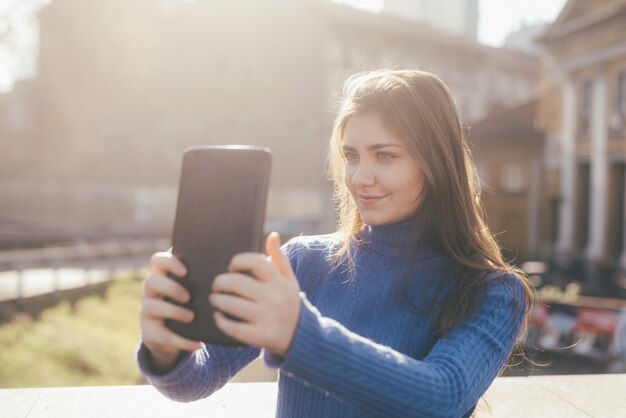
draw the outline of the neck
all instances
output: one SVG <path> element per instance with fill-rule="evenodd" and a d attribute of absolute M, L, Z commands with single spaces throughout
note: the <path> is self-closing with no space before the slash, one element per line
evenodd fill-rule
<path fill-rule="evenodd" d="M 380 254 L 391 257 L 408 258 L 421 258 L 439 255 L 433 248 L 426 235 L 423 231 L 423 225 L 421 225 L 419 219 L 411 218 L 411 219 L 391 224 L 383 225 L 365 225 L 364 229 L 358 233 L 356 237 L 360 244 Z"/>

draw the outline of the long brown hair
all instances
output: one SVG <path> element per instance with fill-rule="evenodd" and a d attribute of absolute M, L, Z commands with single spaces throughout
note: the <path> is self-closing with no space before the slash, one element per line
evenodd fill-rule
<path fill-rule="evenodd" d="M 340 107 L 332 132 L 329 155 L 329 173 L 334 183 L 334 195 L 339 217 L 339 232 L 344 238 L 343 243 L 331 257 L 338 264 L 346 258 L 354 268 L 351 246 L 364 225 L 354 201 L 344 182 L 345 163 L 341 149 L 346 123 L 352 116 L 371 113 L 380 117 L 388 130 L 402 140 L 423 170 L 424 182 L 418 214 L 422 230 L 420 234 L 428 239 L 459 266 L 461 275 L 436 312 L 436 336 L 444 336 L 477 311 L 481 303 L 479 289 L 495 276 L 491 272 L 506 272 L 517 278 L 522 285 L 525 305 L 516 311 L 525 317 L 513 353 L 524 356 L 521 337 L 527 332 L 530 308 L 535 299 L 535 290 L 522 271 L 510 265 L 503 259 L 499 246 L 487 226 L 480 198 L 479 183 L 460 119 L 450 91 L 438 77 L 428 72 L 413 70 L 379 70 L 353 75 L 345 83 Z"/>

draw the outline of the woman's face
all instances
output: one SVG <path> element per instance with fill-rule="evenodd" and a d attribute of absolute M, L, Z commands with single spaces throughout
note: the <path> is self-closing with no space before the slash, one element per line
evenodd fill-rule
<path fill-rule="evenodd" d="M 405 220 L 412 216 L 418 207 L 423 186 L 423 173 L 418 163 L 401 140 L 389 132 L 378 115 L 371 113 L 351 117 L 347 122 L 344 131 L 342 147 L 345 160 L 345 175 L 344 180 L 354 199 L 364 223 L 372 226 L 389 224 Z"/>

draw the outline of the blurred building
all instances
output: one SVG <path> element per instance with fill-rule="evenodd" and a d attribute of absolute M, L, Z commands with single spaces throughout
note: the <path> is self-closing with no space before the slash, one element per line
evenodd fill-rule
<path fill-rule="evenodd" d="M 437 28 L 457 34 L 464 35 L 476 40 L 478 35 L 479 7 L 479 0 L 384 0 L 383 12 L 392 15 L 421 22 Z"/>
<path fill-rule="evenodd" d="M 548 29 L 541 41 L 546 50 L 543 61 L 542 100 L 538 114 L 540 124 L 546 132 L 546 172 L 544 182 L 549 191 L 545 217 L 554 219 L 557 227 L 554 235 L 543 248 L 545 254 L 553 255 L 561 263 L 569 266 L 572 273 L 578 272 L 593 282 L 605 280 L 617 266 L 626 267 L 626 258 L 624 217 L 626 150 L 626 2 L 622 0 L 605 1 L 569 0 L 557 19 Z"/>
<path fill-rule="evenodd" d="M 504 47 L 520 50 L 533 55 L 539 55 L 542 51 L 541 47 L 537 41 L 537 38 L 541 36 L 546 30 L 548 25 L 545 23 L 537 23 L 533 24 L 525 24 L 513 32 L 512 32 L 505 37 Z"/>
<path fill-rule="evenodd" d="M 442 78 L 453 92 L 462 118 L 467 121 L 477 120 L 500 108 L 522 103 L 534 97 L 538 91 L 539 59 L 516 50 L 486 46 L 466 36 L 454 34 L 413 20 L 384 14 L 374 14 L 321 1 L 327 24 L 326 40 L 324 48 L 327 59 L 326 78 L 333 82 L 326 91 L 338 91 L 346 76 L 359 70 L 385 67 L 416 68 L 433 72 Z"/>
<path fill-rule="evenodd" d="M 54 0 L 39 14 L 41 38 L 38 77 L 28 86 L 32 133 L 27 141 L 28 151 L 15 157 L 11 171 L 5 171 L 0 179 L 0 219 L 13 223 L 49 225 L 86 231 L 157 231 L 169 235 L 174 214 L 176 193 L 182 152 L 191 145 L 232 143 L 270 146 L 274 153 L 274 161 L 267 214 L 272 227 L 323 233 L 335 228 L 330 185 L 323 169 L 338 91 L 345 78 L 358 71 L 383 67 L 418 68 L 436 73 L 451 87 L 464 120 L 478 120 L 494 109 L 524 103 L 537 92 L 539 64 L 536 58 L 517 51 L 484 46 L 465 36 L 457 35 L 412 20 L 383 14 L 375 14 L 320 0 L 215 1 L 151 0 L 123 1 Z M 0 140 L 1 149 L 10 147 L 16 136 L 4 133 Z M 4 97 L 11 102 L 16 91 Z"/>
<path fill-rule="evenodd" d="M 518 264 L 538 256 L 537 250 L 544 231 L 549 230 L 549 223 L 540 216 L 543 197 L 543 169 L 542 158 L 544 142 L 544 134 L 535 127 L 535 116 L 538 99 L 534 99 L 523 104 L 495 112 L 472 124 L 469 139 L 473 147 L 472 152 L 481 182 L 482 201 L 488 216 L 488 224 L 503 249 L 503 253 L 508 260 Z"/>

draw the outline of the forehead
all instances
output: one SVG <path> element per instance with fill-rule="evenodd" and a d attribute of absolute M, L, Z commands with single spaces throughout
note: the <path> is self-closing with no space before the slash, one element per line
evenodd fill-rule
<path fill-rule="evenodd" d="M 403 141 L 394 135 L 386 126 L 380 116 L 375 113 L 367 113 L 363 114 L 358 114 L 353 116 L 348 119 L 345 125 L 342 140 L 342 145 L 347 146 L 355 147 L 368 146 L 374 144 L 385 144 L 404 145 Z"/>

